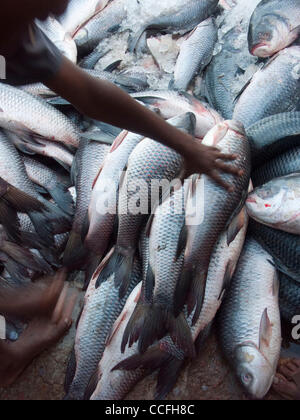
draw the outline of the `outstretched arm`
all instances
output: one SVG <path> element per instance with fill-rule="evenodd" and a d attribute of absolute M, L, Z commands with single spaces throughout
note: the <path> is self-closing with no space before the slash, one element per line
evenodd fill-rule
<path fill-rule="evenodd" d="M 240 175 L 240 171 L 230 165 L 224 165 L 224 161 L 233 160 L 237 157 L 233 155 L 224 155 L 217 149 L 202 145 L 192 137 L 182 132 L 169 124 L 156 114 L 140 104 L 129 95 L 114 85 L 106 81 L 93 78 L 68 60 L 64 58 L 63 65 L 55 78 L 46 83 L 49 88 L 71 103 L 83 114 L 89 117 L 142 135 L 156 140 L 165 145 L 172 148 L 182 155 L 188 163 L 189 168 L 188 175 L 195 173 L 204 173 L 210 176 L 225 188 L 231 190 L 231 186 L 225 183 L 222 179 L 219 171 Z"/>

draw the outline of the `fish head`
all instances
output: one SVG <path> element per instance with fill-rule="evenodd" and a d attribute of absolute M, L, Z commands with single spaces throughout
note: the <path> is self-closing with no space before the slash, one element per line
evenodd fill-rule
<path fill-rule="evenodd" d="M 249 215 L 266 222 L 270 219 L 271 220 L 277 219 L 277 216 L 280 216 L 281 212 L 282 204 L 284 202 L 286 195 L 286 190 L 275 183 L 269 183 L 264 186 L 257 189 L 249 195 L 246 204 Z"/>
<path fill-rule="evenodd" d="M 288 22 L 281 16 L 275 13 L 257 17 L 259 18 L 254 17 L 249 27 L 248 38 L 249 50 L 252 55 L 264 58 L 269 57 L 287 46 L 291 42 L 291 37 L 295 35 L 291 33 Z"/>
<path fill-rule="evenodd" d="M 235 362 L 237 375 L 241 383 L 250 395 L 252 397 L 256 399 L 263 399 L 268 392 L 272 385 L 275 373 L 271 365 L 255 344 L 248 342 L 250 343 L 245 343 L 237 347 L 235 351 Z"/>

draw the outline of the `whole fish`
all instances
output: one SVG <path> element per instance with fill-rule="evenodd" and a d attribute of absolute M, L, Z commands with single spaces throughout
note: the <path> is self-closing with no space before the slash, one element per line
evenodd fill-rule
<path fill-rule="evenodd" d="M 249 85 L 241 95 L 236 105 L 234 113 L 234 119 L 243 123 L 246 129 L 256 122 L 266 117 L 283 112 L 294 110 L 300 98 L 300 46 L 294 46 L 283 50 L 273 58 L 260 70 L 254 75 Z"/>
<path fill-rule="evenodd" d="M 71 145 L 78 148 L 79 142 L 79 136 L 78 129 L 60 112 L 42 100 L 14 87 L 4 84 L 0 84 L 0 107 L 2 111 L 0 117 L 0 126 L 12 131 L 17 134 L 24 137 L 29 141 L 32 137 L 34 142 L 38 142 L 41 137 L 53 141 L 60 142 L 66 145 Z"/>
<path fill-rule="evenodd" d="M 233 164 L 244 172 L 242 176 L 236 177 L 229 175 L 225 175 L 225 180 L 233 183 L 234 193 L 227 192 L 214 181 L 205 175 L 200 176 L 195 182 L 187 208 L 185 242 L 186 240 L 184 264 L 175 297 L 175 315 L 178 315 L 187 301 L 189 314 L 196 308 L 193 321 L 195 323 L 199 316 L 203 302 L 210 260 L 214 248 L 219 237 L 232 221 L 234 213 L 239 214 L 246 199 L 250 178 L 251 165 L 250 148 L 243 127 L 235 121 L 226 121 L 213 128 L 204 141 L 205 145 L 217 139 L 217 147 L 224 153 L 233 153 L 239 157 Z"/>
<path fill-rule="evenodd" d="M 219 321 L 221 345 L 224 352 L 242 385 L 253 398 L 262 399 L 268 392 L 275 376 L 281 348 L 281 328 L 278 298 L 279 288 L 279 279 L 275 268 L 270 260 L 271 256 L 255 241 L 250 236 L 247 240 L 236 270 L 231 286 L 226 297 L 220 313 Z"/>
<path fill-rule="evenodd" d="M 300 112 L 289 112 L 275 115 L 264 118 L 250 126 L 247 130 L 247 135 L 253 146 L 256 152 L 275 143 L 279 140 L 283 139 L 290 136 L 296 136 L 300 134 Z"/>
<path fill-rule="evenodd" d="M 277 156 L 270 160 L 266 163 L 255 170 L 252 174 L 251 178 L 255 186 L 260 186 L 270 181 L 275 178 L 277 178 L 291 174 L 291 173 L 300 172 L 300 147 L 295 147 L 290 149 L 286 152 Z"/>
<path fill-rule="evenodd" d="M 118 293 L 113 284 L 114 280 L 113 277 L 102 283 L 100 287 L 96 289 L 95 285 L 99 274 L 97 270 L 91 281 L 85 297 L 84 308 L 78 324 L 75 342 L 75 349 L 76 367 L 74 377 L 68 371 L 66 380 L 67 390 L 67 400 L 82 400 L 89 382 L 99 363 L 102 358 L 106 345 L 106 341 L 116 320 L 122 311 L 127 300 L 133 290 L 140 281 L 141 277 L 141 268 L 139 262 L 136 262 L 132 275 L 131 285 L 123 299 L 119 301 Z"/>
<path fill-rule="evenodd" d="M 299 315 L 300 311 L 300 288 L 299 284 L 289 277 L 281 273 L 279 273 L 280 282 L 279 301 L 281 315 L 285 321 L 291 322 L 295 316 Z"/>
<path fill-rule="evenodd" d="M 110 257 L 106 262 L 103 270 L 99 278 L 99 283 L 105 278 L 115 272 L 115 281 L 116 287 L 120 287 L 120 295 L 121 297 L 128 286 L 132 265 L 138 246 L 138 242 L 140 237 L 140 231 L 147 219 L 151 209 L 155 208 L 156 204 L 159 200 L 159 186 L 161 185 L 163 193 L 170 188 L 169 182 L 173 181 L 176 177 L 180 175 L 183 163 L 182 157 L 175 151 L 151 139 L 144 139 L 135 149 L 131 155 L 128 162 L 128 168 L 120 191 L 119 198 L 118 214 L 119 224 L 118 235 L 116 245 L 111 252 Z M 194 114 L 188 113 L 175 118 L 169 121 L 169 123 L 186 132 L 190 133 L 194 132 L 195 122 Z M 158 189 L 155 196 L 155 186 L 157 183 Z"/>
<path fill-rule="evenodd" d="M 44 33 L 55 45 L 59 49 L 63 55 L 71 61 L 76 64 L 77 60 L 77 48 L 75 42 L 70 35 L 66 31 L 63 27 L 58 20 L 57 20 L 52 16 L 50 16 L 44 21 L 35 20 L 37 25 Z"/>
<path fill-rule="evenodd" d="M 57 205 L 68 215 L 73 216 L 74 214 L 74 205 L 73 200 L 68 190 L 70 182 L 65 183 L 63 179 L 59 177 L 55 171 L 38 161 L 26 156 L 25 155 L 23 159 L 27 174 L 32 181 L 39 186 L 48 191 L 51 196 Z"/>
<path fill-rule="evenodd" d="M 124 331 L 128 321 L 133 312 L 141 292 L 142 283 L 138 284 L 129 297 L 123 310 L 113 327 L 109 338 L 106 344 L 105 350 L 97 370 L 94 375 L 87 390 L 86 399 L 97 400 L 122 400 L 128 393 L 146 374 L 145 369 L 137 369 L 133 371 L 126 371 L 112 370 L 118 363 L 136 353 L 137 349 L 137 345 L 127 349 L 125 354 L 121 353 L 121 343 Z"/>
<path fill-rule="evenodd" d="M 197 100 L 197 99 L 187 93 L 180 92 L 162 91 L 157 92 L 153 91 L 148 91 L 135 94 L 132 95 L 133 97 L 147 106 L 152 110 L 158 112 L 164 119 L 169 119 L 184 113 L 190 112 L 194 114 L 196 119 L 196 123 L 195 136 L 203 139 L 210 129 L 223 120 L 220 115 L 206 104 Z"/>
<path fill-rule="evenodd" d="M 279 271 L 293 278 L 294 280 L 299 282 L 300 276 L 300 239 L 299 235 L 296 235 L 277 230 L 259 223 L 251 219 L 249 226 L 249 230 L 254 238 L 265 248 L 267 252 L 271 254 Z"/>
<path fill-rule="evenodd" d="M 69 229 L 70 223 L 69 217 L 64 212 L 54 205 L 43 198 L 37 191 L 33 184 L 28 177 L 26 171 L 25 166 L 21 157 L 18 152 L 5 135 L 0 131 L 0 176 L 7 182 L 16 188 L 28 195 L 31 199 L 40 203 L 40 207 L 39 211 L 29 211 L 28 213 L 36 230 L 43 240 L 50 244 L 52 243 L 52 238 L 53 230 L 57 228 L 61 233 L 65 232 Z M 22 198 L 20 196 L 18 205 L 20 206 L 19 211 L 22 209 Z"/>
<path fill-rule="evenodd" d="M 177 60 L 174 72 L 174 76 L 170 84 L 170 87 L 177 90 L 187 90 L 190 83 L 196 74 L 202 74 L 202 72 L 212 59 L 214 47 L 217 40 L 217 29 L 215 22 L 212 18 L 209 18 L 198 25 L 187 37 L 180 48 L 180 53 Z"/>
<path fill-rule="evenodd" d="M 148 30 L 151 30 L 175 33 L 184 33 L 192 30 L 195 26 L 209 17 L 215 12 L 218 4 L 218 0 L 203 0 L 199 2 L 198 0 L 189 0 L 188 2 L 181 0 L 171 0 L 167 2 L 158 3 L 154 0 L 142 0 L 138 2 L 139 4 L 139 8 L 137 12 L 138 16 L 134 17 L 135 27 L 129 19 L 128 25 L 133 32 L 129 45 L 129 51 L 133 52 L 144 32 Z"/>
<path fill-rule="evenodd" d="M 81 139 L 80 144 L 73 165 L 72 171 L 75 183 L 77 199 L 76 200 L 76 209 L 72 229 L 67 247 L 64 254 L 64 265 L 69 267 L 80 267 L 83 263 L 82 258 L 86 257 L 86 251 L 83 246 L 82 232 L 92 194 L 93 184 L 98 173 L 103 164 L 105 158 L 109 151 L 109 146 L 96 142 L 90 141 L 86 139 Z M 90 269 L 93 271 L 96 267 L 94 267 Z"/>
<path fill-rule="evenodd" d="M 74 39 L 76 43 L 80 57 L 88 54 L 94 50 L 102 40 L 108 37 L 119 29 L 127 16 L 127 0 L 113 0 L 105 9 L 94 15 L 91 18 L 84 26 L 79 28 L 74 34 Z"/>
<path fill-rule="evenodd" d="M 72 35 L 82 26 L 97 13 L 104 9 L 110 0 L 70 0 L 67 8 L 63 15 L 59 16 L 59 20 L 66 31 Z"/>
<path fill-rule="evenodd" d="M 246 31 L 247 32 L 251 14 L 260 0 L 240 0 L 235 6 L 222 14 L 221 18 L 221 22 L 217 21 L 219 29 L 218 34 L 218 41 L 216 45 L 213 58 L 207 69 L 205 76 L 205 88 L 203 93 L 209 100 L 210 105 L 214 107 L 225 119 L 232 119 L 236 99 L 241 91 L 251 78 L 258 68 L 257 59 L 249 54 Z"/>
<path fill-rule="evenodd" d="M 298 37 L 300 33 L 300 5 L 298 0 L 288 0 L 283 3 L 281 0 L 263 0 L 256 8 L 251 18 L 250 23 L 248 36 L 249 48 L 250 53 L 259 57 L 268 57 L 285 48 L 294 42 Z"/>
<path fill-rule="evenodd" d="M 249 195 L 246 204 L 249 215 L 257 221 L 271 227 L 288 232 L 293 234 L 300 235 L 300 216 L 299 211 L 300 189 L 300 173 L 295 173 L 279 178 L 275 178 L 257 189 Z"/>
<path fill-rule="evenodd" d="M 95 180 L 92 192 L 92 195 L 85 224 L 87 227 L 84 245 L 91 253 L 97 265 L 103 257 L 108 247 L 110 239 L 114 229 L 116 219 L 118 202 L 118 193 L 120 180 L 128 162 L 129 157 L 135 148 L 144 137 L 124 131 L 116 138 Z"/>

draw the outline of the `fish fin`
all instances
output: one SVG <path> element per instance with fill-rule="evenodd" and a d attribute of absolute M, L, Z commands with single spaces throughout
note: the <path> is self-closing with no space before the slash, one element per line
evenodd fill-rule
<path fill-rule="evenodd" d="M 158 96 L 157 97 L 145 94 L 145 96 L 139 96 L 135 98 L 137 100 L 144 103 L 146 105 L 154 105 L 159 101 L 164 102 L 167 100 Z M 131 95 L 134 97 L 135 97 L 135 95 Z"/>
<path fill-rule="evenodd" d="M 135 370 L 139 368 L 146 369 L 153 371 L 161 367 L 161 366 L 169 355 L 160 349 L 158 345 L 156 345 L 143 354 L 136 354 L 124 360 L 115 366 L 111 371 L 122 370 L 128 371 Z"/>
<path fill-rule="evenodd" d="M 232 261 L 229 260 L 226 266 L 226 268 L 224 276 L 222 290 L 219 296 L 218 301 L 223 300 L 225 293 L 229 288 L 230 286 L 233 274 L 233 265 Z"/>
<path fill-rule="evenodd" d="M 45 209 L 45 206 L 40 201 L 9 184 L 7 182 L 0 178 L 0 200 L 3 200 L 11 206 L 16 210 L 20 212 L 26 213 L 30 211 L 41 211 Z"/>
<path fill-rule="evenodd" d="M 47 195 L 50 193 L 46 190 L 47 189 L 43 187 L 35 183 L 34 182 L 34 186 L 38 193 L 43 195 Z"/>
<path fill-rule="evenodd" d="M 5 202 L 0 200 L 0 221 L 4 228 L 9 238 L 10 239 L 15 241 L 18 242 L 21 240 L 20 223 L 18 217 L 17 211 L 8 206 Z"/>
<path fill-rule="evenodd" d="M 86 388 L 85 391 L 84 395 L 83 400 L 87 401 L 90 400 L 97 387 L 98 383 L 101 378 L 99 378 L 98 372 L 98 368 L 92 375 Z"/>
<path fill-rule="evenodd" d="M 203 347 L 211 332 L 214 320 L 204 327 L 204 328 L 198 335 L 195 341 L 196 354 L 199 355 L 203 349 Z"/>
<path fill-rule="evenodd" d="M 185 353 L 186 357 L 190 358 L 194 358 L 196 356 L 195 351 L 191 330 L 183 313 L 182 313 L 176 318 L 171 314 L 169 313 L 168 321 L 169 323 L 168 328 L 170 336 L 177 347 Z"/>
<path fill-rule="evenodd" d="M 150 238 L 151 232 L 152 227 L 155 216 L 155 213 L 151 213 L 151 214 L 146 225 L 145 231 L 145 235 L 149 238 Z"/>
<path fill-rule="evenodd" d="M 52 203 L 45 200 L 41 197 L 40 199 L 44 205 L 44 207 L 47 209 L 43 212 L 46 217 L 51 223 L 54 232 L 57 233 L 63 233 L 68 232 L 71 230 L 72 226 L 72 217 L 63 212 L 61 209 Z"/>
<path fill-rule="evenodd" d="M 53 233 L 53 228 L 51 224 L 47 218 L 44 213 L 34 212 L 29 212 L 28 215 L 33 223 L 34 227 L 40 238 L 44 241 L 46 245 L 52 247 L 50 248 L 55 248 L 54 238 Z"/>
<path fill-rule="evenodd" d="M 66 163 L 59 159 L 55 158 L 53 158 L 58 164 L 68 172 L 70 172 L 70 166 Z"/>
<path fill-rule="evenodd" d="M 96 271 L 102 257 L 93 253 L 92 253 L 87 257 L 87 261 L 85 267 L 85 279 L 83 287 L 83 291 L 86 291 L 94 274 Z"/>
<path fill-rule="evenodd" d="M 31 150 L 29 144 L 27 147 L 27 145 L 23 143 L 20 143 L 16 145 L 17 149 L 23 153 L 31 156 L 37 155 L 35 154 L 37 153 Z"/>
<path fill-rule="evenodd" d="M 68 268 L 73 270 L 76 269 L 81 268 L 85 261 L 88 252 L 83 243 L 82 244 L 82 239 L 80 234 L 72 230 L 65 250 L 63 260 L 63 265 Z"/>
<path fill-rule="evenodd" d="M 144 298 L 147 303 L 153 302 L 152 301 L 154 288 L 155 286 L 155 275 L 150 264 L 148 266 L 146 278 L 144 286 L 144 294 L 145 292 Z"/>
<path fill-rule="evenodd" d="M 83 138 L 87 139 L 91 141 L 97 142 L 109 145 L 112 145 L 115 139 L 114 137 L 109 135 L 109 134 L 103 132 L 99 129 L 94 130 L 93 128 L 92 130 L 81 133 L 81 138 Z"/>
<path fill-rule="evenodd" d="M 111 73 L 111 71 L 112 73 L 115 69 L 116 71 L 122 62 L 122 60 L 118 60 L 114 62 L 107 66 L 104 70 L 104 71 L 109 72 Z"/>
<path fill-rule="evenodd" d="M 147 305 L 140 302 L 138 302 L 132 315 L 125 329 L 121 345 L 121 352 L 124 353 L 128 343 L 128 347 L 132 347 L 133 344 L 137 342 L 141 334 L 144 327 L 145 319 L 147 315 Z"/>
<path fill-rule="evenodd" d="M 267 347 L 269 347 L 272 334 L 272 325 L 268 315 L 268 309 L 266 308 L 263 313 L 261 320 L 260 326 L 259 337 L 259 348 L 264 354 L 263 350 Z"/>
<path fill-rule="evenodd" d="M 154 399 L 157 400 L 164 400 L 174 387 L 179 377 L 180 373 L 185 361 L 176 358 L 170 355 L 162 357 L 163 361 L 162 366 L 159 371 L 158 376 L 157 384 Z"/>
<path fill-rule="evenodd" d="M 229 246 L 235 239 L 241 230 L 242 230 L 245 225 L 246 220 L 246 216 L 244 211 L 241 211 L 232 221 L 229 226 L 227 230 L 227 245 Z"/>
<path fill-rule="evenodd" d="M 74 204 L 73 199 L 69 191 L 68 192 L 68 187 L 62 183 L 57 182 L 54 187 L 49 188 L 48 190 L 51 196 L 60 209 L 66 213 L 67 215 L 72 216 L 74 215 Z"/>
<path fill-rule="evenodd" d="M 139 41 L 145 31 L 146 28 L 142 27 L 132 35 L 129 37 L 128 44 L 128 50 L 130 53 L 134 53 L 138 44 Z"/>
<path fill-rule="evenodd" d="M 54 97 L 47 99 L 46 98 L 46 102 L 54 106 L 61 105 L 67 105 L 67 106 L 71 105 L 70 102 L 65 99 L 62 98 L 62 97 L 56 96 L 58 97 Z"/>
<path fill-rule="evenodd" d="M 184 306 L 188 300 L 189 293 L 192 282 L 193 273 L 191 271 L 187 270 L 183 270 L 179 280 L 178 280 L 175 291 L 174 296 L 174 313 L 175 317 L 179 316 L 179 315 L 182 311 Z"/>
<path fill-rule="evenodd" d="M 130 285 L 131 275 L 136 250 L 132 249 L 129 249 L 124 252 L 119 247 L 115 247 L 112 254 L 108 260 L 103 268 L 97 281 L 97 285 L 101 283 L 104 280 L 108 278 L 113 274 L 115 275 L 115 287 L 119 289 L 119 296 L 121 300 L 124 297 L 129 286 Z"/>
<path fill-rule="evenodd" d="M 201 271 L 194 274 L 189 295 L 188 302 L 188 310 L 190 314 L 195 308 L 192 325 L 195 325 L 200 315 L 204 300 L 205 294 L 207 275 L 207 271 Z"/>
<path fill-rule="evenodd" d="M 77 365 L 75 352 L 75 348 L 73 348 L 73 349 L 70 356 L 67 368 L 65 380 L 64 385 L 64 389 L 66 394 L 69 392 L 71 385 L 75 376 L 76 370 Z"/>
<path fill-rule="evenodd" d="M 185 224 L 181 230 L 178 242 L 176 258 L 176 262 L 179 259 L 183 252 L 186 248 L 188 236 L 188 229 L 186 225 Z"/>
<path fill-rule="evenodd" d="M 2 245 L 2 250 L 10 257 L 17 262 L 25 267 L 30 269 L 34 271 L 41 272 L 47 274 L 53 273 L 51 267 L 41 258 L 36 255 L 32 254 L 29 250 L 14 243 L 10 242 L 4 241 Z"/>

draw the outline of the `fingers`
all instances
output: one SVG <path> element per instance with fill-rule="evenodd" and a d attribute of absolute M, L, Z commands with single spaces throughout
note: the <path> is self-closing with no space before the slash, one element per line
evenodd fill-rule
<path fill-rule="evenodd" d="M 225 189 L 229 191 L 229 192 L 233 192 L 234 190 L 234 188 L 229 184 L 223 180 L 221 176 L 216 169 L 209 174 L 213 180 L 214 180 L 221 186 Z"/>
<path fill-rule="evenodd" d="M 61 322 L 63 322 L 68 328 L 71 327 L 72 323 L 72 316 L 77 300 L 78 296 L 78 292 L 74 291 L 68 298 L 61 315 Z"/>
<path fill-rule="evenodd" d="M 234 154 L 227 154 L 221 153 L 219 150 L 216 157 L 216 159 L 219 159 L 227 161 L 233 161 L 237 159 L 238 157 L 238 155 Z"/>
<path fill-rule="evenodd" d="M 64 283 L 66 279 L 67 273 L 65 269 L 64 269 L 62 270 L 61 270 L 56 274 L 54 278 L 52 278 L 51 285 L 49 289 L 49 295 L 53 300 L 56 299 L 54 303 L 55 304 L 64 286 Z"/>
<path fill-rule="evenodd" d="M 221 170 L 226 173 L 235 175 L 240 176 L 242 176 L 244 173 L 244 171 L 238 168 L 231 165 L 225 164 L 225 163 L 221 161 L 217 161 L 217 166 L 219 170 Z"/>
<path fill-rule="evenodd" d="M 54 323 L 58 323 L 60 319 L 63 312 L 66 299 L 69 286 L 70 285 L 66 284 L 63 289 L 60 295 L 55 308 L 52 315 L 52 320 Z"/>

